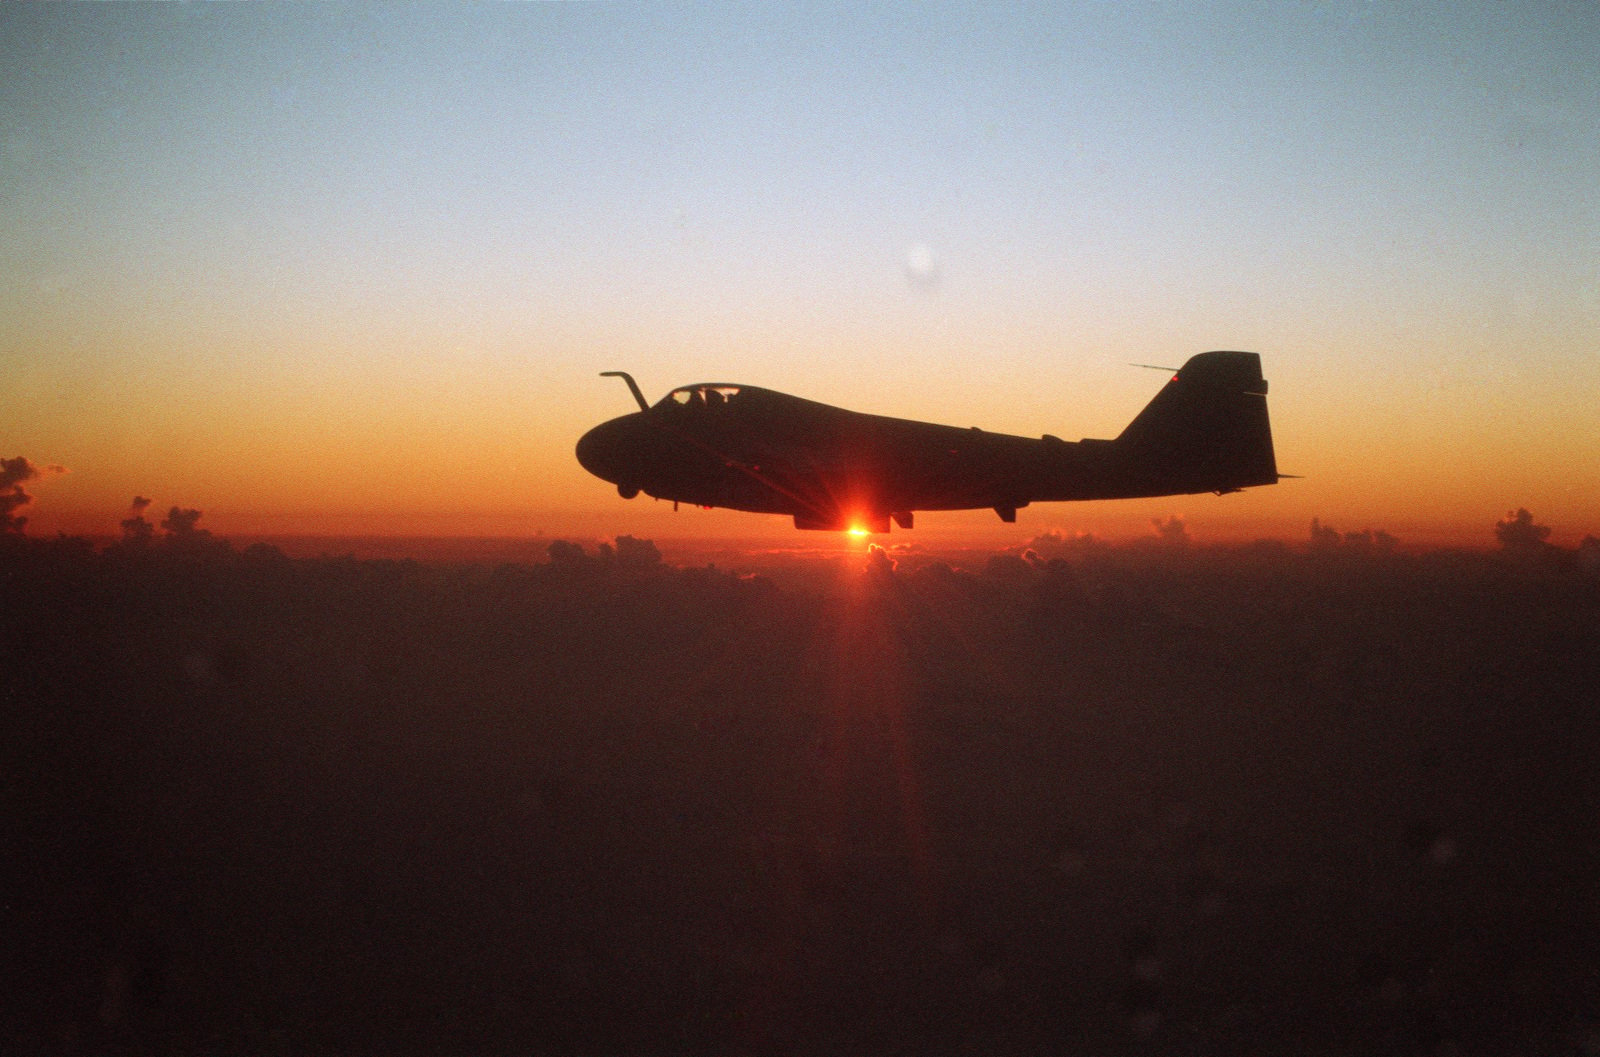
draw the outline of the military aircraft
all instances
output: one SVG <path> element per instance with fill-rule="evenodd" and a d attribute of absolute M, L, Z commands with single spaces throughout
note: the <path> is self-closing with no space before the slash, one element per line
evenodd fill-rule
<path fill-rule="evenodd" d="M 1069 442 L 1048 434 L 1038 439 L 860 413 L 749 385 L 703 382 L 674 389 L 652 407 L 627 372 L 602 372 L 625 381 L 641 410 L 597 425 L 579 440 L 575 453 L 582 466 L 630 500 L 642 492 L 660 500 L 791 516 L 797 529 L 888 532 L 891 522 L 910 530 L 916 510 L 992 509 L 1008 523 L 1029 503 L 1232 492 L 1279 481 L 1258 354 L 1214 350 L 1191 357 L 1116 439 Z"/>

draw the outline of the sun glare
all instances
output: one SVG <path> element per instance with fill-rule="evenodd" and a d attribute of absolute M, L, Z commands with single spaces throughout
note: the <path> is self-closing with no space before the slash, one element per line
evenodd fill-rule
<path fill-rule="evenodd" d="M 869 528 L 859 523 L 852 523 L 847 530 L 847 534 L 854 538 L 865 538 L 871 534 Z"/>

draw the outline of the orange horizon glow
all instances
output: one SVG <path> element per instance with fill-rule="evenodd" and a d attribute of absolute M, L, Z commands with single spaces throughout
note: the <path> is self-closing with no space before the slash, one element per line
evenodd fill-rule
<path fill-rule="evenodd" d="M 450 425 L 408 421 L 383 404 L 353 406 L 343 419 L 322 393 L 304 410 L 274 417 L 215 415 L 204 423 L 180 423 L 179 436 L 163 436 L 163 420 L 122 424 L 109 411 L 94 433 L 65 420 L 12 440 L 5 452 L 66 469 L 27 483 L 32 502 L 22 509 L 32 534 L 115 535 L 135 495 L 151 498 L 153 513 L 175 506 L 202 510 L 202 525 L 220 536 L 572 537 L 602 539 L 623 533 L 648 538 L 807 538 L 787 518 L 672 505 L 642 497 L 629 501 L 578 467 L 571 446 L 584 429 L 627 410 L 601 381 L 575 372 L 568 384 L 583 400 L 520 420 L 512 406 L 529 401 L 476 393 Z M 1476 408 L 1488 425 L 1514 421 L 1514 439 L 1484 449 L 1465 411 L 1424 431 L 1396 410 L 1365 431 L 1339 430 L 1335 412 L 1361 417 L 1356 404 L 1340 408 L 1318 397 L 1320 382 L 1286 356 L 1264 354 L 1280 470 L 1304 477 L 1229 495 L 1034 505 L 1020 510 L 1018 524 L 1005 527 L 990 511 L 919 512 L 915 530 L 894 529 L 889 540 L 1019 541 L 1051 530 L 1123 541 L 1149 535 L 1152 521 L 1179 517 L 1197 542 L 1305 539 L 1313 517 L 1342 531 L 1385 530 L 1408 545 L 1491 547 L 1494 523 L 1512 509 L 1527 508 L 1561 546 L 1600 533 L 1600 497 L 1581 471 L 1583 443 L 1594 443 L 1592 427 L 1573 428 L 1564 438 L 1552 422 L 1526 428 L 1510 409 Z M 1114 402 L 1102 396 L 1026 414 L 998 399 L 1004 391 L 968 393 L 991 409 L 964 414 L 949 398 L 929 389 L 922 412 L 841 387 L 796 392 L 850 408 L 1035 435 L 1054 429 L 1068 435 L 1113 436 L 1154 391 L 1143 372 L 1098 372 L 1121 383 Z M 1481 445 L 1470 452 L 1443 441 Z"/>
<path fill-rule="evenodd" d="M 1 452 L 69 471 L 30 482 L 29 530 L 36 534 L 114 535 L 134 496 L 205 512 L 202 524 L 219 535 L 504 537 L 568 535 L 583 537 L 728 538 L 796 535 L 789 519 L 618 498 L 615 488 L 584 473 L 572 453 L 577 437 L 596 423 L 629 411 L 632 402 L 583 364 L 515 382 L 501 370 L 486 372 L 470 385 L 432 375 L 404 385 L 349 376 L 337 386 L 294 387 L 282 376 L 265 390 L 243 385 L 193 397 L 168 414 L 146 405 L 113 401 L 104 384 L 72 414 L 46 410 L 34 395 L 57 384 L 38 370 L 22 369 L 22 429 L 0 436 Z M 1148 534 L 1151 519 L 1181 518 L 1197 541 L 1303 540 L 1314 517 L 1343 531 L 1385 530 L 1414 545 L 1493 546 L 1492 526 L 1511 509 L 1526 508 L 1565 546 L 1600 533 L 1600 495 L 1585 472 L 1600 464 L 1600 438 L 1574 385 L 1534 416 L 1517 405 L 1522 389 L 1469 389 L 1461 400 L 1419 378 L 1374 394 L 1353 391 L 1303 355 L 1262 348 L 1279 469 L 1302 477 L 1230 495 L 1037 505 L 1021 510 L 1017 526 L 1003 527 L 990 511 L 919 512 L 916 530 L 895 529 L 889 539 L 1017 540 L 1053 530 L 1127 540 Z M 825 376 L 783 381 L 783 372 L 752 367 L 746 379 L 850 409 L 1016 434 L 1113 437 L 1159 388 L 1160 378 L 1096 359 L 1054 368 L 1045 384 L 1020 388 L 1008 379 L 951 390 L 926 379 L 887 396 L 880 380 Z M 678 365 L 652 371 L 652 392 L 700 375 L 737 373 Z M 730 364 L 744 359 L 724 338 L 715 359 Z M 364 355 L 387 358 L 378 343 L 394 336 L 378 334 Z M 43 345 L 58 339 L 41 330 L 27 339 Z M 901 355 L 892 345 L 864 363 Z"/>

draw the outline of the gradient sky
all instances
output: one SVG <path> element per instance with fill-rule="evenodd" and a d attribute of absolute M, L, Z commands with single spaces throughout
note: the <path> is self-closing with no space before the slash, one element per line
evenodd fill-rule
<path fill-rule="evenodd" d="M 1342 529 L 1385 528 L 1406 540 L 1490 541 L 1493 521 L 1523 505 L 1567 543 L 1600 530 L 1600 77 L 1600 8 L 1592 4 L 1331 4 L 620 6 L 5 5 L 0 20 L 0 451 L 71 471 L 31 483 L 30 531 L 112 532 L 135 494 L 202 509 L 215 532 L 714 535 L 792 532 L 783 520 L 623 500 L 576 465 L 571 448 L 584 428 L 633 406 L 607 369 L 631 370 L 651 398 L 691 380 L 740 380 L 859 409 L 1030 435 L 1114 436 L 1165 379 L 1127 363 L 1175 364 L 1211 347 L 1263 354 L 1281 470 L 1306 477 L 1238 495 L 1032 507 L 1007 527 L 988 514 L 923 515 L 912 538 L 972 530 L 1020 539 L 1050 528 L 1136 535 L 1156 516 L 1182 515 L 1197 538 L 1304 534 L 1313 515 Z"/>

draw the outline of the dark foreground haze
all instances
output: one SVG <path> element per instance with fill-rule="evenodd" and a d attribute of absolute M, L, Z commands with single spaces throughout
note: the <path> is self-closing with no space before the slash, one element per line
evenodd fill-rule
<path fill-rule="evenodd" d="M 624 538 L 600 553 L 557 542 L 546 563 L 492 567 L 305 558 L 199 538 L 111 547 L 0 538 L 0 933 L 0 1049 L 7 1053 L 260 1054 L 1594 1053 L 1600 1050 L 1600 780 L 1600 585 L 1576 563 L 1541 556 L 1385 553 L 1380 549 L 1105 550 L 997 558 L 967 570 L 915 556 L 790 560 L 760 576 L 663 565 L 651 544 Z"/>

